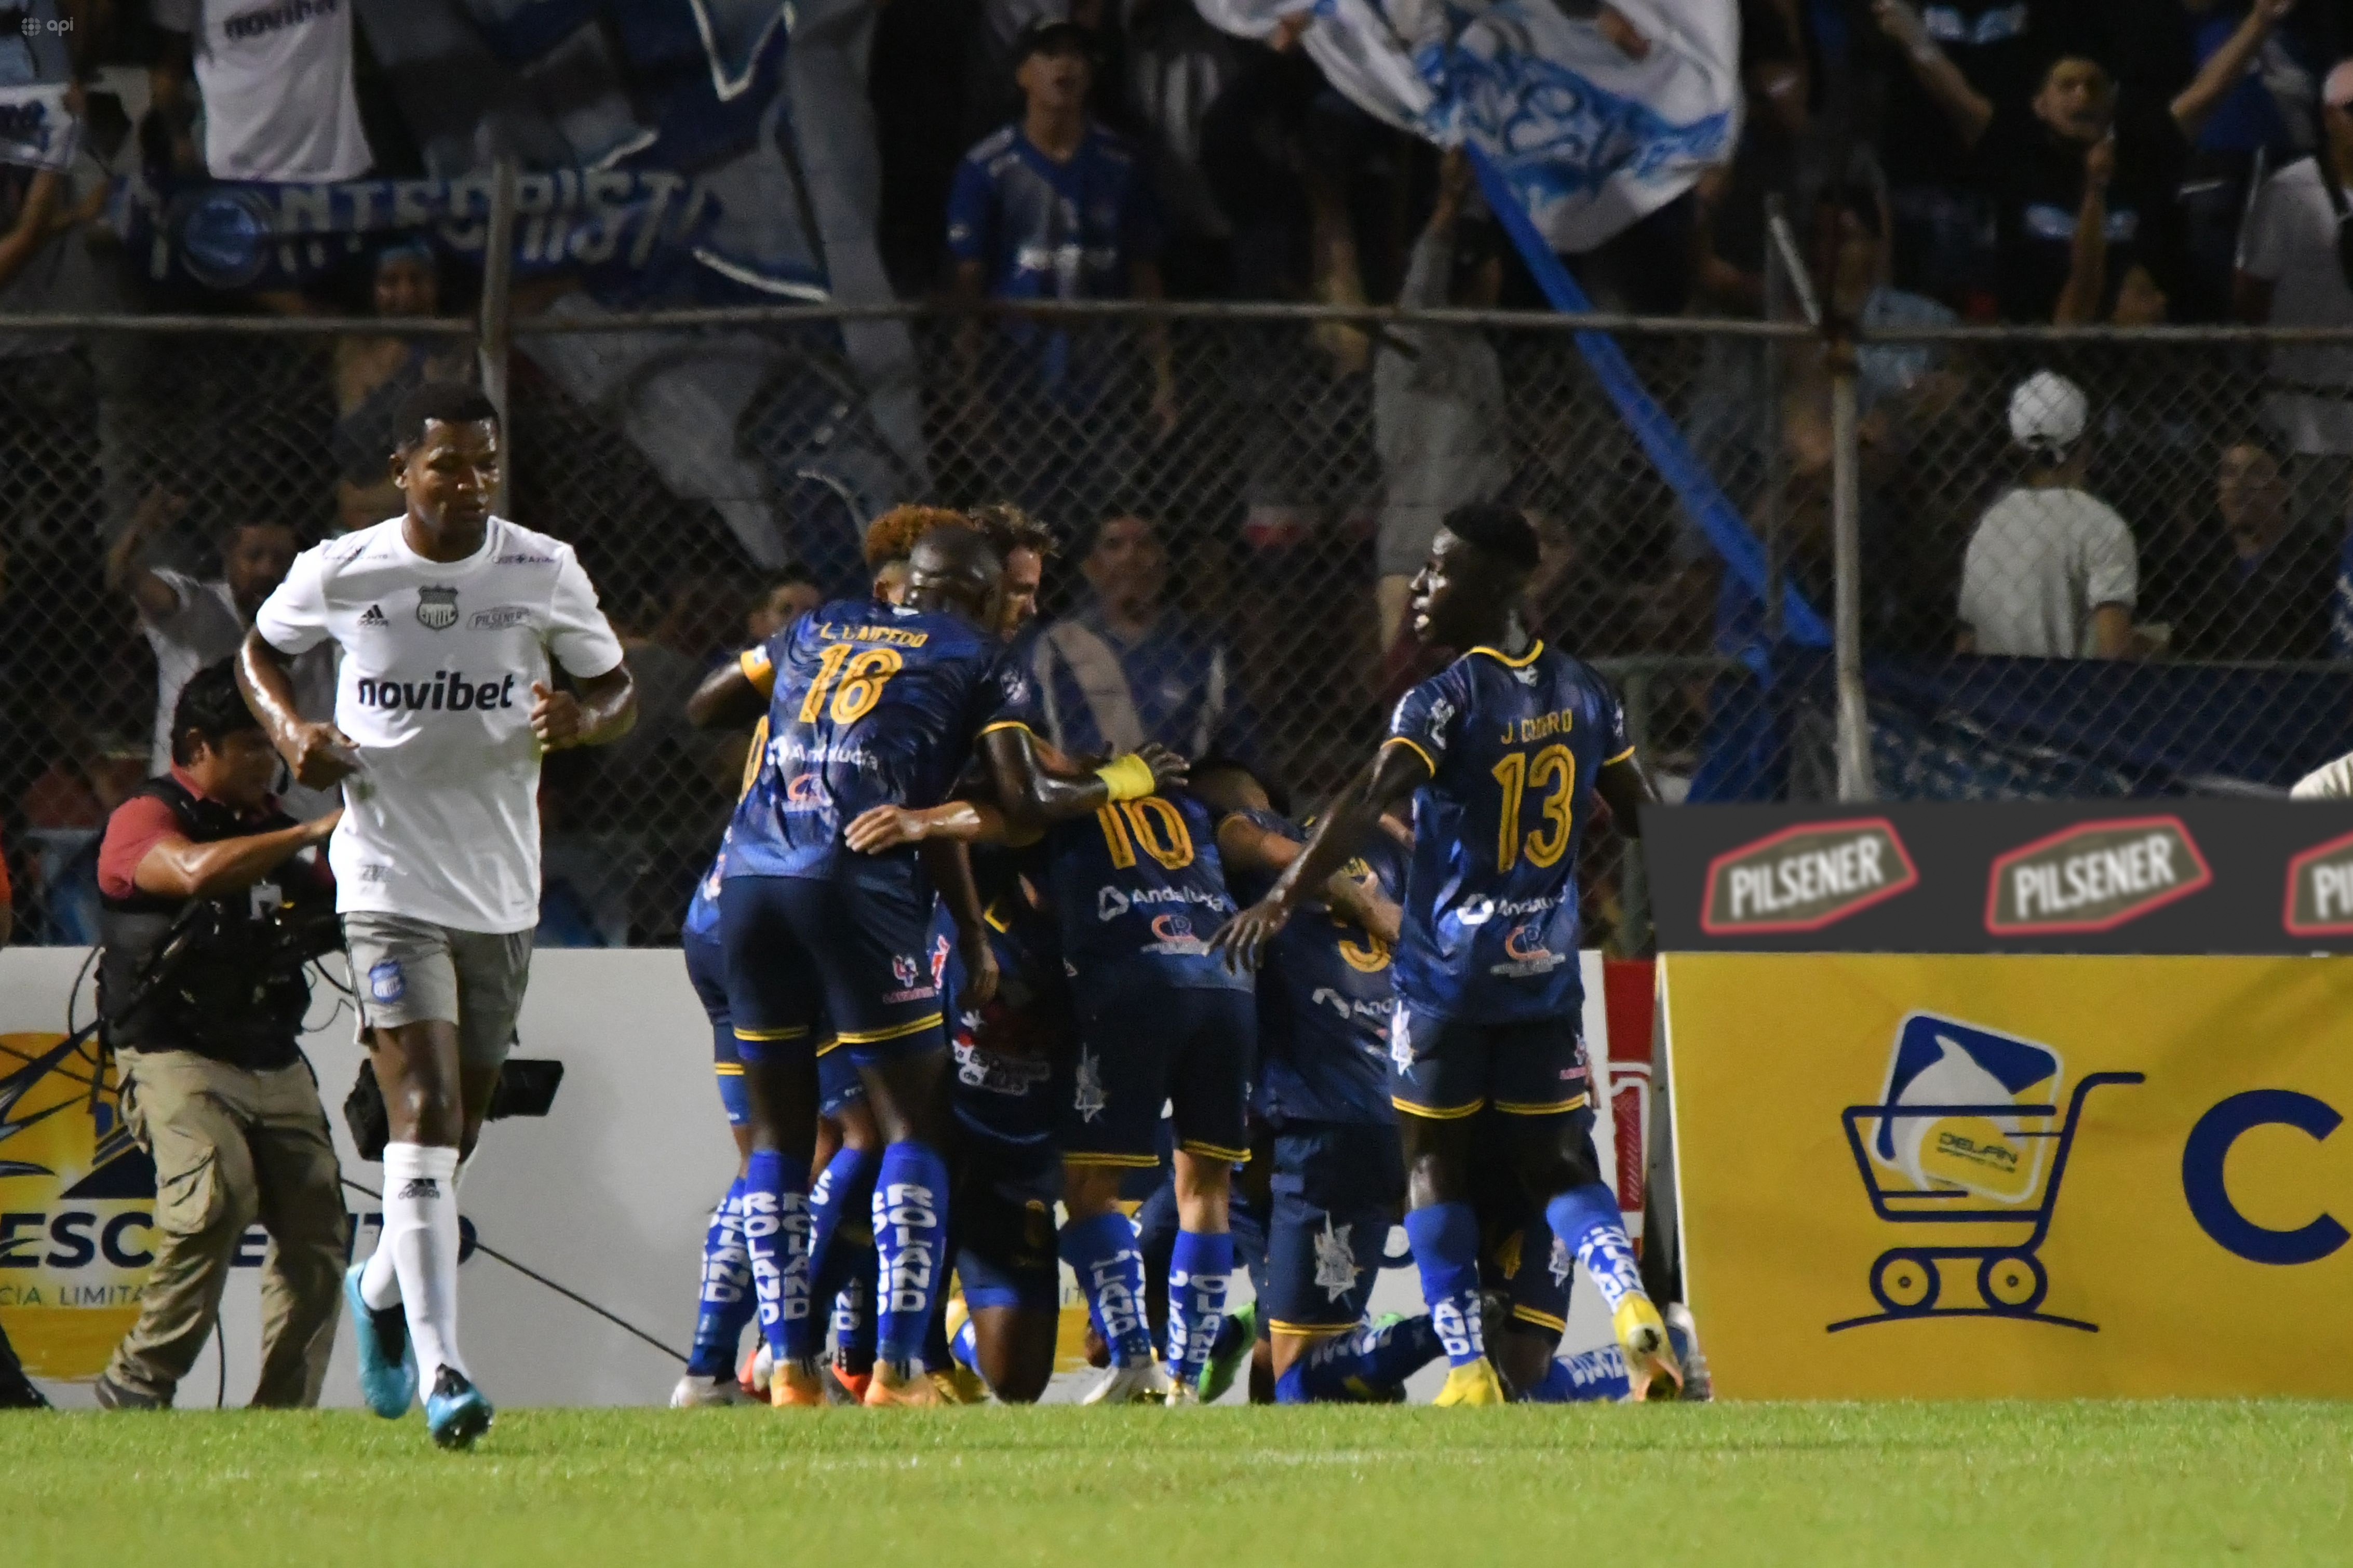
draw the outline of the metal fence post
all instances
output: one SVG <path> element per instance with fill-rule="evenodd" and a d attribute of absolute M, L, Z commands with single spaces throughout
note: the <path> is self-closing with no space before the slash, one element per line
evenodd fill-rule
<path fill-rule="evenodd" d="M 1787 487 L 1787 444 L 1774 437 L 1782 421 L 1782 343 L 1767 338 L 1756 345 L 1761 359 L 1759 421 L 1767 437 L 1764 443 L 1766 478 L 1759 506 L 1766 564 L 1764 622 L 1767 637 L 1778 645 L 1782 634 L 1787 551 L 1785 530 Z M 1767 321 L 1781 321 L 1785 295 L 1792 289 L 1787 258 L 1789 251 L 1783 198 L 1778 191 L 1766 196 L 1767 236 L 1763 256 L 1765 314 Z"/>
<path fill-rule="evenodd" d="M 1848 803 L 1875 799 L 1868 714 L 1862 676 L 1859 417 L 1854 343 L 1842 331 L 1826 344 L 1832 374 L 1832 522 L 1835 575 L 1833 631 L 1836 696 L 1836 759 L 1839 799 Z"/>
<path fill-rule="evenodd" d="M 1647 865 L 1640 837 L 1624 836 L 1620 872 L 1620 948 L 1630 957 L 1650 951 L 1653 939 L 1647 883 Z M 1647 756 L 1651 742 L 1654 671 L 1637 667 L 1623 683 L 1628 742 L 1637 749 L 1638 756 Z"/>
<path fill-rule="evenodd" d="M 512 279 L 519 185 L 519 170 L 512 156 L 501 156 L 494 167 L 491 206 L 486 241 L 479 349 L 480 378 L 484 393 L 499 412 L 502 431 L 512 429 L 509 413 L 509 358 L 512 338 Z M 508 512 L 512 454 L 510 448 L 507 463 L 502 464 L 495 509 L 501 516 Z"/>

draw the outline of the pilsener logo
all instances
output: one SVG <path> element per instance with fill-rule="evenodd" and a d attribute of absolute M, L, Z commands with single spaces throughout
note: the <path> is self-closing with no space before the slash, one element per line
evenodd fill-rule
<path fill-rule="evenodd" d="M 2211 870 L 2184 824 L 2173 816 L 2087 822 L 1999 856 L 1992 865 L 1986 916 L 1987 930 L 1995 935 L 2109 931 L 2205 888 L 2212 880 Z"/>
<path fill-rule="evenodd" d="M 1893 824 L 1882 818 L 1800 825 L 1716 857 L 1710 864 L 1702 916 L 1702 930 L 1711 934 L 1815 931 L 1911 889 L 1918 880 L 1917 871 Z"/>
<path fill-rule="evenodd" d="M 2325 842 L 2293 857 L 2289 863 L 2284 921 L 2284 931 L 2296 937 L 2353 934 L 2353 834 Z"/>

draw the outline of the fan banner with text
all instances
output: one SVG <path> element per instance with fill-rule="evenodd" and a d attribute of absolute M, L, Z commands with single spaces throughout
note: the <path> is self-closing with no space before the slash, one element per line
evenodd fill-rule
<path fill-rule="evenodd" d="M 2353 1395 L 2353 1135 L 2333 1137 L 2353 1100 L 2353 968 L 2327 958 L 1675 953 L 1662 961 L 1687 1295 L 1706 1332 L 1717 1393 L 1737 1398 Z"/>

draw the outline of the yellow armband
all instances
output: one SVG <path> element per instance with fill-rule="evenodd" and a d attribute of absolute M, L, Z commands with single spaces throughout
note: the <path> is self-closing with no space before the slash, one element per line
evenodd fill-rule
<path fill-rule="evenodd" d="M 1150 766 L 1138 755 L 1130 753 L 1119 756 L 1096 771 L 1096 774 L 1105 784 L 1113 801 L 1119 802 L 1145 797 L 1155 793 L 1156 784 Z"/>

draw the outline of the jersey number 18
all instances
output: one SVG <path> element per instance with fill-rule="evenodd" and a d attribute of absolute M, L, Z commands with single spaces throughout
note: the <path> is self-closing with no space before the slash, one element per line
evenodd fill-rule
<path fill-rule="evenodd" d="M 821 652 L 819 668 L 799 710 L 798 718 L 801 722 L 816 722 L 826 709 L 826 694 L 839 677 L 841 683 L 833 694 L 830 715 L 835 723 L 845 725 L 854 722 L 873 709 L 890 678 L 903 666 L 903 656 L 891 647 L 871 647 L 851 657 L 854 645 L 840 643 L 827 646 Z"/>

